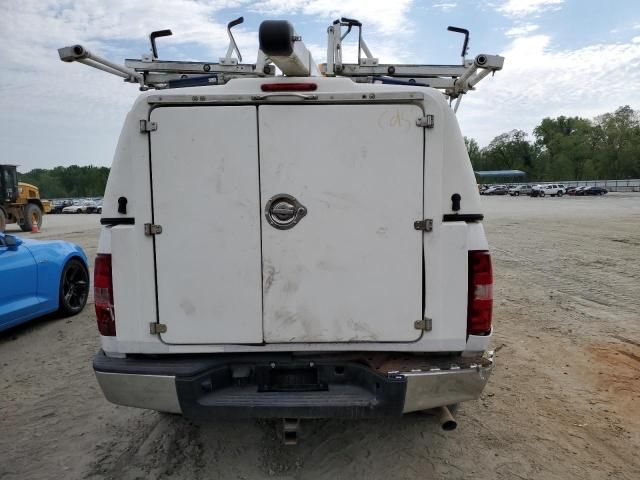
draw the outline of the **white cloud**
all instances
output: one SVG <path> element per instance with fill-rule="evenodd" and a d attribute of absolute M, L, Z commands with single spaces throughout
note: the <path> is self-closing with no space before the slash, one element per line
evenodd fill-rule
<path fill-rule="evenodd" d="M 632 38 L 632 43 L 640 43 L 640 36 L 637 36 Z"/>
<path fill-rule="evenodd" d="M 498 7 L 498 11 L 512 17 L 521 17 L 534 14 L 537 14 L 550 9 L 558 9 L 565 0 L 508 0 Z"/>
<path fill-rule="evenodd" d="M 409 14 L 413 0 L 369 0 L 365 3 L 361 0 L 261 0 L 249 7 L 251 11 L 265 15 L 307 15 L 316 19 L 325 27 L 338 18 L 345 17 L 359 20 L 363 25 L 363 36 L 373 56 L 386 63 L 405 61 L 411 56 L 411 49 L 402 41 L 412 34 L 412 21 Z M 343 61 L 349 63 L 357 61 L 357 36 L 352 33 L 343 44 Z M 326 62 L 326 45 L 307 44 L 316 63 Z"/>
<path fill-rule="evenodd" d="M 505 35 L 512 37 L 519 37 L 530 33 L 539 29 L 539 25 L 531 24 L 525 24 L 523 25 L 518 25 L 513 27 L 505 32 Z"/>
<path fill-rule="evenodd" d="M 361 0 L 262 0 L 249 7 L 252 11 L 263 14 L 275 15 L 294 14 L 301 14 L 313 16 L 318 19 L 331 21 L 341 17 L 355 18 L 365 24 L 365 29 L 370 26 L 378 33 L 386 35 L 396 35 L 410 24 L 409 13 L 413 0 L 369 0 L 365 2 Z"/>
<path fill-rule="evenodd" d="M 597 44 L 574 50 L 558 50 L 552 48 L 551 38 L 545 34 L 515 38 L 503 54 L 505 58 L 505 69 L 479 83 L 478 92 L 472 92 L 463 99 L 459 114 L 462 128 L 465 134 L 479 139 L 482 144 L 487 144 L 496 134 L 516 128 L 530 132 L 546 116 L 575 115 L 590 117 L 612 110 L 621 105 L 630 104 L 637 108 L 640 104 L 640 91 L 632 87 L 640 82 L 640 43 L 619 43 Z"/>
<path fill-rule="evenodd" d="M 442 2 L 444 3 L 437 3 L 433 5 L 433 8 L 439 9 L 443 11 L 443 12 L 447 12 L 451 10 L 456 7 L 457 7 L 457 3 L 453 3 L 453 2 L 448 3 Z"/>

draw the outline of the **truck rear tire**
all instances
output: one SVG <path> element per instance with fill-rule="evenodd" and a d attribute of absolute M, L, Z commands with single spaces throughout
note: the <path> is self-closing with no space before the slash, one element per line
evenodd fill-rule
<path fill-rule="evenodd" d="M 31 231 L 34 223 L 40 228 L 42 224 L 42 220 L 43 216 L 42 211 L 39 206 L 33 203 L 30 203 L 25 206 L 24 211 L 24 222 L 20 224 L 20 228 L 25 232 Z"/>

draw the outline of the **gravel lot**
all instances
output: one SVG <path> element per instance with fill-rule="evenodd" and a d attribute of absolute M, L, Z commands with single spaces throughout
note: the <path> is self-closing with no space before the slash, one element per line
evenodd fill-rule
<path fill-rule="evenodd" d="M 482 399 L 461 405 L 458 414 L 459 428 L 453 432 L 441 432 L 431 417 L 416 414 L 393 420 L 363 421 L 310 421 L 303 424 L 303 441 L 296 447 L 283 447 L 276 436 L 276 423 L 261 421 L 229 421 L 195 425 L 179 417 L 112 405 L 103 400 L 89 364 L 99 345 L 91 304 L 81 315 L 68 319 L 44 318 L 0 335 L 0 479 L 24 479 L 261 478 L 314 479 L 318 478 L 347 479 L 487 478 L 506 479 L 640 479 L 640 242 L 640 194 L 611 194 L 600 198 L 484 197 L 485 223 L 494 256 L 497 366 Z M 99 229 L 98 215 L 47 216 L 41 238 L 63 238 L 80 244 L 93 262 Z"/>

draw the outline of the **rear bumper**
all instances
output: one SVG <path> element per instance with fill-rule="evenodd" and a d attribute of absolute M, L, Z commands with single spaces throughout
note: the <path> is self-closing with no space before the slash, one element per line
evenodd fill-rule
<path fill-rule="evenodd" d="M 112 358 L 100 352 L 94 357 L 94 371 L 106 398 L 116 404 L 183 414 L 190 418 L 238 417 L 243 418 L 365 418 L 398 416 L 404 413 L 458 403 L 479 398 L 493 368 L 492 352 L 476 358 L 458 357 L 433 357 L 385 354 L 333 355 L 308 355 L 303 357 L 286 354 L 154 358 L 144 357 Z"/>

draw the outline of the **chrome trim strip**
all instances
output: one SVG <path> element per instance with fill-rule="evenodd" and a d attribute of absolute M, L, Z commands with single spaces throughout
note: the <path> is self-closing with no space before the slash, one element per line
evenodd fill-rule
<path fill-rule="evenodd" d="M 353 92 L 345 93 L 313 92 L 314 98 L 305 99 L 304 104 L 320 102 L 346 102 L 369 103 L 378 101 L 383 102 L 391 102 L 395 101 L 408 102 L 424 101 L 425 97 L 424 93 L 417 91 L 389 92 L 374 90 L 370 92 Z M 257 103 L 256 94 L 207 94 L 203 91 L 203 95 L 184 94 L 172 92 L 149 95 L 146 99 L 148 104 L 209 104 L 222 103 L 226 104 L 235 103 Z M 300 103 L 300 98 L 289 96 L 289 98 L 278 98 L 277 102 Z M 259 102 L 269 103 L 269 99 L 265 98 Z"/>

